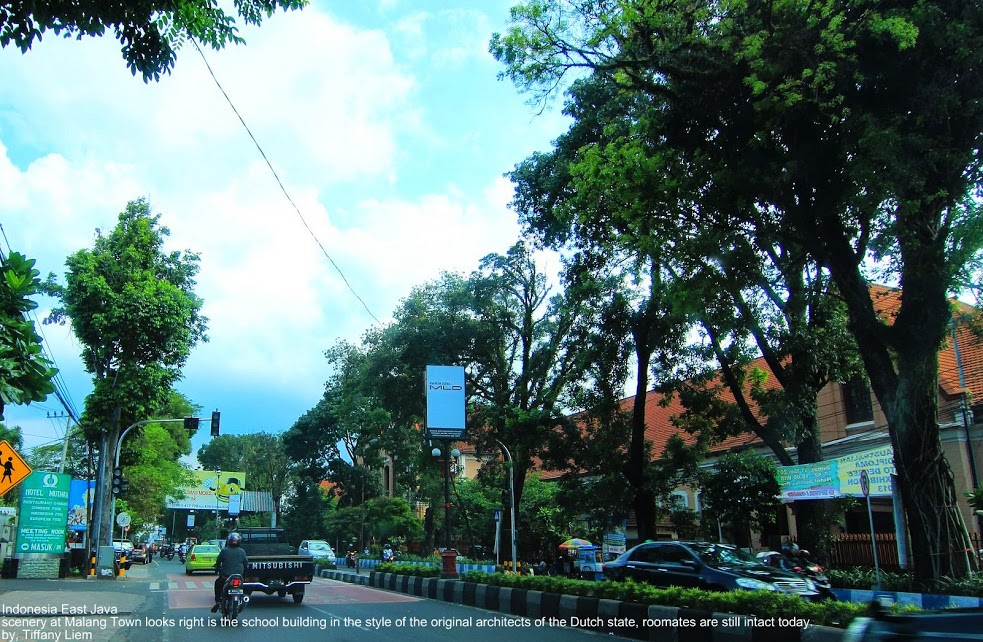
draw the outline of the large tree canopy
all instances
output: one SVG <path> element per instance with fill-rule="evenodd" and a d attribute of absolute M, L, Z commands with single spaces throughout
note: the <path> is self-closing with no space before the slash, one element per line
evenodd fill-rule
<path fill-rule="evenodd" d="M 951 470 L 942 454 L 938 424 L 938 350 L 947 335 L 950 312 L 947 296 L 960 284 L 966 265 L 979 260 L 982 222 L 971 199 L 980 175 L 980 145 L 983 133 L 983 6 L 958 0 L 865 2 L 844 1 L 759 3 L 701 0 L 684 6 L 668 1 L 613 0 L 587 3 L 557 0 L 533 0 L 513 9 L 511 30 L 492 39 L 492 52 L 507 66 L 504 74 L 523 88 L 548 94 L 560 87 L 567 72 L 606 77 L 635 99 L 649 104 L 645 115 L 658 123 L 658 153 L 637 156 L 638 164 L 677 162 L 698 170 L 705 180 L 689 187 L 690 201 L 733 204 L 729 224 L 753 230 L 764 219 L 782 247 L 801 246 L 830 276 L 843 301 L 871 384 L 889 423 L 911 537 L 916 574 L 923 580 L 967 573 L 969 540 L 956 504 Z M 879 317 L 869 289 L 871 258 L 879 259 L 903 290 L 900 309 L 890 325 Z M 631 211 L 638 226 L 651 225 L 652 211 Z"/>
<path fill-rule="evenodd" d="M 189 252 L 164 252 L 163 243 L 170 231 L 159 225 L 159 215 L 154 214 L 145 199 L 129 202 L 116 227 L 107 235 L 98 230 L 93 248 L 80 250 L 67 259 L 66 284 L 56 284 L 53 274 L 45 287 L 61 301 L 46 322 L 69 322 L 82 347 L 82 362 L 93 377 L 93 392 L 86 398 L 83 425 L 92 439 L 102 438 L 108 454 L 98 479 L 109 480 L 115 462 L 113 455 L 122 427 L 148 418 L 164 407 L 194 344 L 204 339 L 206 319 L 199 313 L 203 302 L 194 292 L 199 256 Z M 101 534 L 109 531 L 109 513 L 97 502 L 109 502 L 109 484 L 103 484 L 96 502 L 103 519 Z"/>
<path fill-rule="evenodd" d="M 214 0 L 84 0 L 77 2 L 32 2 L 20 0 L 0 2 L 0 46 L 5 47 L 12 43 L 26 53 L 49 30 L 64 37 L 101 36 L 110 28 L 122 45 L 122 54 L 133 74 L 141 73 L 145 81 L 158 80 L 163 72 L 170 73 L 175 64 L 177 49 L 191 37 L 219 50 L 229 43 L 241 44 L 246 41 L 239 35 L 235 16 L 227 14 Z M 239 17 L 245 23 L 258 25 L 278 9 L 298 9 L 306 5 L 308 0 L 238 0 L 234 3 Z"/>

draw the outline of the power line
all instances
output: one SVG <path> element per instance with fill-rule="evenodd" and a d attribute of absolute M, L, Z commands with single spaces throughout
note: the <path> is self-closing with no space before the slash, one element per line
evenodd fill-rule
<path fill-rule="evenodd" d="M 347 287 L 374 321 L 381 326 L 381 321 L 374 315 L 360 295 L 356 292 L 342 270 L 326 250 L 323 245 L 311 229 L 300 210 L 288 192 L 263 149 L 217 78 L 195 38 L 190 38 L 202 59 L 211 77 L 241 123 L 268 167 L 284 195 L 295 211 L 306 229 L 323 253 L 342 279 Z"/>

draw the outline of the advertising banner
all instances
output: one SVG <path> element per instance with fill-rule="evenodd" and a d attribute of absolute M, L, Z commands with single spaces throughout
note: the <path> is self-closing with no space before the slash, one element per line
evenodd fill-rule
<path fill-rule="evenodd" d="M 799 499 L 821 499 L 848 496 L 863 496 L 860 481 L 860 471 L 866 469 L 869 477 L 871 497 L 891 497 L 891 475 L 895 473 L 892 447 L 888 445 L 882 447 L 861 452 L 818 463 L 781 467 L 777 468 L 777 476 L 781 489 L 780 498 L 784 501 L 793 501 Z"/>
<path fill-rule="evenodd" d="M 15 550 L 18 555 L 30 553 L 50 553 L 61 554 L 65 553 L 68 511 L 71 475 L 34 471 L 24 479 L 21 487 L 20 504 L 20 522 L 17 533 Z"/>
<path fill-rule="evenodd" d="M 87 530 L 87 518 L 90 504 L 94 500 L 95 486 L 97 482 L 73 479 L 70 485 L 68 520 L 68 529 L 72 531 L 83 531 Z"/>
<path fill-rule="evenodd" d="M 458 440 L 464 438 L 465 430 L 465 372 L 463 367 L 427 365 L 426 370 L 426 389 L 427 411 L 426 422 L 427 434 L 429 438 Z"/>
<path fill-rule="evenodd" d="M 245 487 L 245 474 L 241 471 L 223 471 L 219 473 L 215 471 L 198 470 L 193 471 L 195 478 L 195 485 L 181 488 L 185 497 L 179 499 L 167 496 L 166 507 L 172 509 L 228 510 L 230 497 L 241 494 Z"/>

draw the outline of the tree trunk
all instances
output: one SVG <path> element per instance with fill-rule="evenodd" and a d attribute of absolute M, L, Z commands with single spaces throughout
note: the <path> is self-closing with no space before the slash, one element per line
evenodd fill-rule
<path fill-rule="evenodd" d="M 814 554 L 825 563 L 828 558 L 828 551 L 830 539 L 824 500 L 800 500 L 793 503 L 796 521 L 796 530 L 799 546 Z M 803 429 L 804 437 L 797 445 L 797 456 L 798 464 L 809 464 L 823 461 L 823 457 L 814 391 L 811 395 L 812 403 L 800 412 L 800 422 Z"/>
<path fill-rule="evenodd" d="M 885 326 L 875 312 L 869 288 L 852 261 L 850 249 L 844 244 L 832 252 L 831 271 L 848 306 L 852 326 L 875 394 L 887 419 L 904 508 L 907 516 L 916 580 L 924 584 L 942 577 L 962 578 L 967 576 L 972 564 L 968 555 L 971 548 L 968 533 L 957 504 L 953 474 L 942 452 L 938 419 L 938 351 L 946 337 L 951 314 L 946 297 L 946 279 L 931 248 L 909 249 L 908 266 L 902 275 L 902 304 L 892 326 Z"/>
<path fill-rule="evenodd" d="M 638 373 L 631 419 L 631 439 L 627 462 L 624 468 L 624 472 L 632 491 L 632 499 L 639 541 L 654 538 L 656 530 L 655 523 L 655 498 L 652 493 L 645 485 L 645 433 L 646 429 L 645 416 L 650 358 L 650 352 L 641 332 L 633 331 L 635 338 Z M 653 453 L 656 457 L 661 453 Z"/>
<path fill-rule="evenodd" d="M 99 536 L 102 541 L 95 545 L 112 545 L 114 526 L 112 512 L 112 479 L 114 467 L 118 464 L 115 460 L 116 447 L 118 443 L 121 429 L 120 422 L 121 411 L 117 406 L 113 413 L 111 424 L 106 436 L 106 451 L 105 456 L 102 460 L 102 469 L 99 474 L 103 482 L 99 488 L 100 524 Z"/>

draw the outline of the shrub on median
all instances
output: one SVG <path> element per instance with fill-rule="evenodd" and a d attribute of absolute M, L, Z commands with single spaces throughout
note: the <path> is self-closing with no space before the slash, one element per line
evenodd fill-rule
<path fill-rule="evenodd" d="M 468 572 L 462 576 L 465 581 L 580 596 L 697 609 L 713 612 L 755 616 L 759 618 L 799 618 L 807 620 L 813 625 L 845 627 L 854 619 L 867 611 L 867 605 L 842 602 L 808 602 L 796 596 L 768 591 L 733 591 L 719 592 L 675 587 L 666 589 L 632 581 L 618 582 L 608 580 L 600 582 L 545 576 L 520 576 L 474 572 Z"/>

